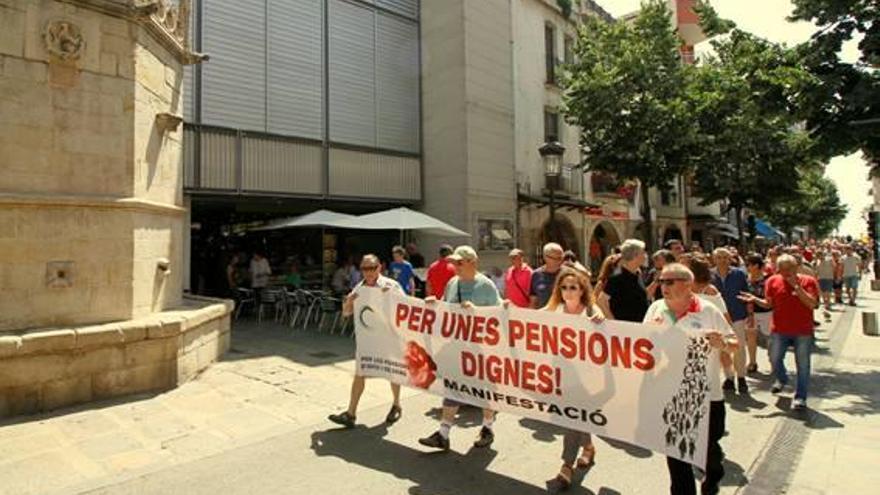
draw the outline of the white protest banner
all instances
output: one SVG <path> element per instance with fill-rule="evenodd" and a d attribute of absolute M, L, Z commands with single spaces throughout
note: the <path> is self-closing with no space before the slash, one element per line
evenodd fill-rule
<path fill-rule="evenodd" d="M 709 392 L 707 374 L 719 372 L 717 359 L 713 359 L 706 339 L 693 329 L 610 321 L 595 324 L 587 318 L 551 312 L 498 307 L 465 309 L 456 304 L 436 303 L 364 287 L 358 291 L 354 315 L 357 339 L 357 370 L 360 375 L 383 377 L 405 386 L 423 389 L 439 396 L 478 406 L 613 438 L 700 466 L 705 466 L 708 431 Z"/>

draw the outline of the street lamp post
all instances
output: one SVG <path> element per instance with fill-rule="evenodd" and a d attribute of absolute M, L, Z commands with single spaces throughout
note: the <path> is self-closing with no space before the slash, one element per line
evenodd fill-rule
<path fill-rule="evenodd" d="M 543 162 L 546 188 L 548 189 L 550 221 L 549 225 L 551 232 L 554 225 L 555 209 L 555 191 L 559 189 L 562 164 L 562 158 L 565 151 L 565 147 L 557 141 L 550 141 L 543 144 L 538 150 Z"/>

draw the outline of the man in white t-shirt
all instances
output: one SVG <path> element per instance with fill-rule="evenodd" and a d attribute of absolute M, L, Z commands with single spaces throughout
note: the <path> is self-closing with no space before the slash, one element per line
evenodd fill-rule
<path fill-rule="evenodd" d="M 685 328 L 704 330 L 712 351 L 706 362 L 710 401 L 708 450 L 704 478 L 701 489 L 701 494 L 718 494 L 719 483 L 725 473 L 722 464 L 724 455 L 719 442 L 725 432 L 725 415 L 724 398 L 721 385 L 719 352 L 735 352 L 739 345 L 736 335 L 723 314 L 717 307 L 702 300 L 693 293 L 694 274 L 686 267 L 678 263 L 671 263 L 664 267 L 658 279 L 664 298 L 655 302 L 649 307 L 643 323 L 669 326 L 669 331 L 681 331 Z M 673 495 L 696 495 L 697 491 L 693 471 L 690 464 L 668 456 L 667 463 L 671 483 L 669 492 Z"/>
<path fill-rule="evenodd" d="M 393 291 L 403 296 L 403 290 L 399 283 L 393 279 L 383 276 L 380 272 L 381 264 L 379 258 L 373 254 L 366 254 L 361 261 L 360 268 L 363 278 L 345 299 L 342 308 L 343 315 L 348 316 L 353 313 L 354 303 L 360 292 L 367 290 L 380 290 L 384 292 Z M 329 415 L 328 420 L 352 429 L 355 425 L 357 406 L 365 388 L 365 377 L 356 372 L 351 388 L 349 404 L 345 412 Z M 390 425 L 400 419 L 402 412 L 400 405 L 400 384 L 390 383 L 393 397 L 393 403 L 386 417 L 386 423 Z"/>
<path fill-rule="evenodd" d="M 861 267 L 861 258 L 856 254 L 851 245 L 845 246 L 845 254 L 842 259 L 843 269 L 843 281 L 849 300 L 849 306 L 856 306 L 855 300 L 857 296 L 857 292 L 860 279 Z"/>

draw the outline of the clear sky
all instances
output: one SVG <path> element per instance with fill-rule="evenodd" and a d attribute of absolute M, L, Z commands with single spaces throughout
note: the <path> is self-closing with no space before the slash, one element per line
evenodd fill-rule
<path fill-rule="evenodd" d="M 791 13 L 793 6 L 789 0 L 712 0 L 711 3 L 722 17 L 733 20 L 742 29 L 773 41 L 794 44 L 807 40 L 816 29 L 814 25 L 807 23 L 789 23 L 785 18 Z M 858 236 L 866 231 L 866 223 L 861 217 L 861 211 L 873 201 L 868 194 L 870 184 L 867 178 L 868 169 L 865 165 L 860 153 L 852 155 L 833 159 L 826 169 L 826 175 L 836 182 L 842 201 L 849 207 L 849 214 L 841 224 L 839 230 L 840 234 Z M 616 17 L 637 10 L 641 4 L 640 0 L 596 0 L 602 7 Z M 845 46 L 844 59 L 855 60 L 859 55 L 854 43 Z"/>

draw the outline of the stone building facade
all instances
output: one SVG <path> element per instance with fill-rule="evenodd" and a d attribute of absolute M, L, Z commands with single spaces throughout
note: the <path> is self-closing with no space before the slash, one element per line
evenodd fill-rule
<path fill-rule="evenodd" d="M 169 387 L 207 365 L 228 347 L 228 304 L 182 297 L 184 207 L 182 192 L 181 114 L 183 66 L 202 60 L 185 45 L 189 2 L 110 0 L 12 0 L 0 4 L 0 414 L 35 411 L 107 396 Z"/>

